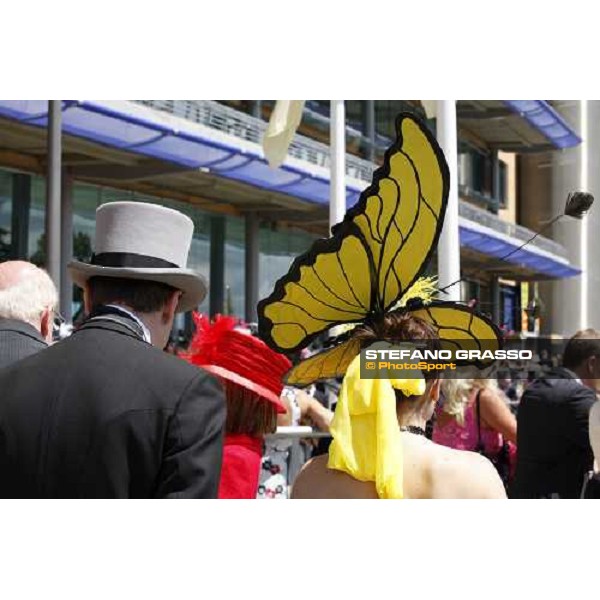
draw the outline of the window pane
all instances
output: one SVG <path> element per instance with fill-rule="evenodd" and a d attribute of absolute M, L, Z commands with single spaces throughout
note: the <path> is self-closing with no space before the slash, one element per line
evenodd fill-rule
<path fill-rule="evenodd" d="M 73 184 L 73 252 L 74 258 L 87 262 L 91 259 L 92 251 L 94 246 L 95 234 L 95 213 L 100 201 L 100 188 L 94 186 L 82 184 Z"/>
<path fill-rule="evenodd" d="M 9 259 L 11 255 L 12 235 L 11 236 L 12 222 L 12 174 L 6 171 L 0 171 L 0 261 Z"/>
<path fill-rule="evenodd" d="M 276 281 L 287 272 L 294 259 L 300 254 L 306 251 L 318 236 L 297 230 L 289 229 L 278 231 L 265 227 L 261 227 L 260 232 L 259 283 L 259 298 L 263 298 L 269 295 L 272 291 Z"/>
<path fill-rule="evenodd" d="M 245 309 L 245 225 L 243 218 L 226 216 L 225 243 L 225 310 L 227 314 L 231 314 L 240 317 L 244 317 Z"/>
<path fill-rule="evenodd" d="M 38 176 L 32 176 L 31 181 L 31 201 L 29 219 L 28 257 L 30 261 L 40 266 L 46 267 L 45 238 L 45 197 L 46 191 L 45 178 Z"/>
<path fill-rule="evenodd" d="M 499 196 L 498 200 L 501 206 L 506 206 L 507 198 L 507 193 L 508 185 L 507 186 L 508 177 L 507 164 L 499 159 L 498 163 L 499 171 Z"/>

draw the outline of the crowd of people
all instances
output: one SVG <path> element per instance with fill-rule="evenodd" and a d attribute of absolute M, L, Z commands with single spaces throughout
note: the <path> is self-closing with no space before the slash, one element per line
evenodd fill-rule
<path fill-rule="evenodd" d="M 433 353 L 448 347 L 502 349 L 502 333 L 490 319 L 467 304 L 437 300 L 434 279 L 422 275 L 440 232 L 448 196 L 449 177 L 443 154 L 427 127 L 408 114 L 398 116 L 398 142 L 386 155 L 386 166 L 373 174 L 373 197 L 365 192 L 327 239 L 316 241 L 276 284 L 271 294 L 259 302 L 256 328 L 231 317 L 194 314 L 195 335 L 183 352 L 175 351 L 171 334 L 177 312 L 194 311 L 207 294 L 207 279 L 186 266 L 194 228 L 192 220 L 176 210 L 148 203 L 117 202 L 101 205 L 96 212 L 95 252 L 89 262 L 71 261 L 67 267 L 73 282 L 83 290 L 84 318 L 73 327 L 55 322 L 58 299 L 53 283 L 43 270 L 21 260 L 0 263 L 0 495 L 6 497 L 133 498 L 590 498 L 599 496 L 600 411 L 596 401 L 600 386 L 600 332 L 590 329 L 574 333 L 559 358 L 541 350 L 536 368 L 525 376 L 505 368 L 493 376 L 489 361 L 466 358 L 461 379 L 423 368 L 368 377 L 361 372 L 361 351 L 383 344 L 396 344 Z M 291 468 L 293 442 L 279 428 L 309 424 L 323 436 L 305 441 L 302 469 Z M 308 347 L 320 343 L 315 354 Z"/>
<path fill-rule="evenodd" d="M 359 398 L 368 393 L 351 365 L 345 377 L 321 382 L 302 390 L 282 383 L 293 363 L 257 337 L 256 329 L 233 317 L 209 318 L 195 313 L 196 332 L 187 350 L 173 357 L 167 346 L 175 312 L 200 302 L 206 288 L 183 272 L 188 249 L 182 248 L 175 267 L 135 266 L 135 255 L 160 256 L 160 249 L 153 248 L 134 253 L 125 243 L 96 254 L 96 265 L 70 265 L 83 288 L 88 316 L 78 328 L 52 344 L 58 297 L 51 279 L 42 269 L 18 260 L 0 264 L 0 467 L 3 497 L 169 497 L 288 498 L 314 498 L 381 497 L 379 486 L 395 485 L 360 467 L 353 441 L 336 435 L 334 412 L 350 419 Z M 510 379 L 507 372 L 483 379 L 439 379 L 426 374 L 423 390 L 394 389 L 397 427 L 401 434 L 403 496 L 408 498 L 457 497 L 573 498 L 595 494 L 594 451 L 600 452 L 600 410 L 594 408 L 600 375 L 600 333 L 590 330 L 577 333 L 567 344 L 561 366 L 546 362 L 541 376 L 528 382 Z M 119 239 L 111 227 L 123 209 L 136 211 L 136 221 L 173 219 L 173 231 L 179 235 L 186 218 L 174 211 L 150 205 L 116 203 L 99 208 L 99 234 Z M 291 440 L 274 435 L 278 427 L 308 424 L 333 436 L 304 446 L 308 460 L 294 481 L 289 474 Z M 399 314 L 389 320 L 385 332 L 362 331 L 363 339 L 436 339 L 435 329 L 415 317 Z M 363 435 L 361 452 L 385 439 L 386 431 L 375 429 L 377 440 L 355 425 L 350 435 Z M 350 459 L 354 459 L 353 469 L 331 467 Z M 107 265 L 112 260 L 129 265 Z"/>

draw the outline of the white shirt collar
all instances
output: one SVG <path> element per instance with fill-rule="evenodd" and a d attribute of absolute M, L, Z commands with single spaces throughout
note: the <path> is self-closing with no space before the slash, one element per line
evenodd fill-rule
<path fill-rule="evenodd" d="M 149 329 L 146 326 L 136 314 L 123 307 L 119 305 L 110 304 L 106 305 L 121 312 L 127 315 L 137 322 L 140 326 L 142 330 L 145 341 L 151 344 L 151 337 Z"/>

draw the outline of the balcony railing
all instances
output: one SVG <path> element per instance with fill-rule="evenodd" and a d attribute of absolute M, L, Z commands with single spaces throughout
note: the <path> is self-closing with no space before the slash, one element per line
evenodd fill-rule
<path fill-rule="evenodd" d="M 267 126 L 266 122 L 214 101 L 206 100 L 142 100 L 137 102 L 153 108 L 206 126 L 248 141 L 260 144 Z M 301 135 L 296 135 L 290 146 L 289 155 L 312 164 L 329 169 L 330 165 L 330 157 L 329 146 Z M 349 177 L 370 182 L 376 165 L 352 155 L 346 154 L 346 173 Z"/>
<path fill-rule="evenodd" d="M 267 126 L 266 122 L 214 101 L 206 100 L 141 100 L 136 102 L 187 120 L 198 123 L 219 131 L 260 145 Z M 522 226 L 502 220 L 492 213 L 481 209 L 465 201 L 459 201 L 459 214 L 465 218 L 522 241 L 528 241 L 535 233 Z M 330 148 L 326 145 L 301 135 L 296 135 L 290 146 L 289 154 L 296 158 L 328 169 L 330 165 Z M 374 171 L 378 165 L 352 155 L 346 154 L 346 174 L 350 177 L 370 183 Z M 539 236 L 532 242 L 533 246 L 562 257 L 566 257 L 566 252 L 563 246 L 545 237 Z"/>
<path fill-rule="evenodd" d="M 527 241 L 536 233 L 527 228 L 501 219 L 492 213 L 489 212 L 464 201 L 460 201 L 459 206 L 459 215 L 471 221 L 487 227 L 523 242 Z M 561 257 L 567 258 L 567 254 L 565 248 L 557 242 L 539 235 L 532 243 L 532 245 Z"/>

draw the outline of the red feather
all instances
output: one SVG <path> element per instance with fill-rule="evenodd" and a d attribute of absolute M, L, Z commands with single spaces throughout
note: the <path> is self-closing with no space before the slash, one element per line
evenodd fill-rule
<path fill-rule="evenodd" d="M 238 320 L 234 317 L 217 315 L 212 324 L 207 316 L 193 311 L 193 319 L 196 326 L 196 332 L 191 341 L 188 352 L 184 357 L 199 365 L 204 364 L 211 364 L 219 352 L 220 344 L 227 333 L 234 330 Z"/>

